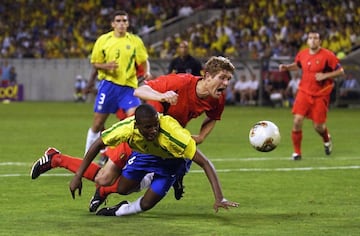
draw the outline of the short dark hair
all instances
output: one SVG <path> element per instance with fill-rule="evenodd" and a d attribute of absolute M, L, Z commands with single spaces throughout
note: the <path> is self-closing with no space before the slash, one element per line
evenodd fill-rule
<path fill-rule="evenodd" d="M 157 115 L 157 111 L 156 110 L 152 105 L 144 103 L 137 107 L 135 111 L 135 120 L 138 121 L 141 119 L 151 117 L 153 117 Z"/>
<path fill-rule="evenodd" d="M 318 34 L 319 35 L 319 39 L 323 38 L 322 37 L 321 33 L 319 31 L 313 30 L 309 30 L 307 34 L 307 35 L 312 34 Z"/>
<path fill-rule="evenodd" d="M 116 16 L 128 16 L 128 13 L 126 11 L 122 10 L 115 10 L 111 15 L 111 21 L 114 21 Z"/>

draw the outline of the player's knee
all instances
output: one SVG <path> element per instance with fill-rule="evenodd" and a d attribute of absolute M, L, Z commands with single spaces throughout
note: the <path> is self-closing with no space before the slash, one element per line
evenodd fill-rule
<path fill-rule="evenodd" d="M 107 175 L 102 173 L 103 174 L 99 174 L 95 177 L 94 182 L 99 185 L 104 186 L 108 186 L 112 184 L 114 180 L 111 176 Z"/>
<path fill-rule="evenodd" d="M 317 133 L 321 134 L 325 132 L 325 129 L 324 125 L 320 124 L 315 124 L 314 126 L 314 130 L 315 129 Z"/>

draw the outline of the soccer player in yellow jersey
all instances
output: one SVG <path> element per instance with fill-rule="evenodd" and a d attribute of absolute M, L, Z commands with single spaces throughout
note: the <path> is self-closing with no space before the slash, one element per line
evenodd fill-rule
<path fill-rule="evenodd" d="M 135 112 L 135 117 L 130 117 L 113 125 L 113 126 L 102 132 L 101 136 L 90 147 L 69 186 L 73 198 L 75 198 L 75 192 L 78 188 L 80 195 L 82 187 L 82 177 L 88 167 L 97 155 L 98 151 L 106 146 L 114 146 L 126 142 L 133 150 L 125 167 L 122 171 L 118 188 L 118 193 L 126 195 L 138 189 L 141 181 L 147 173 L 155 173 L 150 186 L 142 197 L 133 202 L 123 201 L 112 207 L 100 209 L 96 215 L 115 216 L 120 216 L 134 214 L 149 210 L 155 206 L 166 194 L 176 179 L 176 174 L 178 170 L 183 164 L 182 160 L 186 158 L 190 159 L 203 168 L 211 185 L 215 198 L 215 202 L 213 206 L 216 212 L 221 208 L 237 207 L 238 203 L 229 201 L 224 198 L 216 172 L 212 164 L 201 152 L 197 151 L 196 144 L 189 131 L 184 128 L 171 116 L 161 115 L 150 104 L 143 104 L 138 107 Z"/>
<path fill-rule="evenodd" d="M 94 115 L 92 127 L 88 130 L 85 153 L 90 146 L 100 135 L 100 131 L 104 129 L 104 125 L 107 118 L 111 113 L 116 113 L 119 109 L 124 110 L 127 116 L 133 115 L 137 106 L 141 104 L 141 100 L 133 95 L 134 90 L 138 85 L 136 73 L 136 64 L 141 65 L 144 70 L 144 79 L 150 79 L 151 77 L 147 51 L 141 39 L 137 36 L 128 32 L 129 23 L 128 14 L 124 11 L 116 11 L 112 14 L 111 23 L 113 30 L 100 36 L 96 41 L 94 45 L 91 57 L 91 62 L 97 71 L 100 82 L 97 95 L 94 106 Z"/>

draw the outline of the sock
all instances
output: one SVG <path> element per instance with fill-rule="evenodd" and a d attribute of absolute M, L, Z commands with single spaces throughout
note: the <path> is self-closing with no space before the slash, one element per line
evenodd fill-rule
<path fill-rule="evenodd" d="M 324 131 L 321 135 L 324 143 L 326 143 L 330 141 L 328 130 L 326 127 Z"/>
<path fill-rule="evenodd" d="M 127 116 L 123 109 L 118 109 L 118 111 L 116 113 L 116 117 L 120 120 L 122 120 L 126 118 Z"/>
<path fill-rule="evenodd" d="M 85 152 L 86 153 L 90 147 L 93 142 L 99 137 L 100 137 L 100 132 L 93 132 L 91 128 L 89 128 L 87 135 L 86 143 Z"/>
<path fill-rule="evenodd" d="M 301 130 L 299 131 L 292 131 L 292 137 L 291 137 L 292 139 L 294 151 L 294 153 L 296 153 L 300 155 L 301 155 L 301 146 L 302 136 L 302 132 Z"/>
<path fill-rule="evenodd" d="M 77 158 L 62 154 L 57 154 L 53 156 L 51 163 L 51 167 L 55 168 L 56 167 L 61 167 L 69 170 L 74 173 L 77 171 L 81 164 L 83 160 L 82 158 Z M 91 181 L 94 181 L 94 179 L 101 167 L 97 164 L 92 162 L 85 172 L 83 176 L 85 178 Z"/>
<path fill-rule="evenodd" d="M 121 216 L 134 214 L 139 213 L 143 211 L 141 208 L 140 204 L 142 197 L 140 197 L 134 202 L 122 205 L 115 213 L 116 216 Z"/>
<path fill-rule="evenodd" d="M 106 198 L 109 194 L 113 193 L 117 193 L 118 192 L 118 188 L 120 177 L 118 177 L 112 185 L 108 186 L 97 186 L 99 189 L 100 197 L 102 197 Z"/>
<path fill-rule="evenodd" d="M 150 186 L 153 179 L 154 173 L 148 173 L 148 175 L 147 173 L 141 181 L 140 184 L 138 192 L 139 191 L 140 191 L 149 187 Z"/>

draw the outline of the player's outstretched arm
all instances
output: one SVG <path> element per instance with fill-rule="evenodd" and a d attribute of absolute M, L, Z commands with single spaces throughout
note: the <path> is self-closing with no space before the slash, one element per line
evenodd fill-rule
<path fill-rule="evenodd" d="M 216 213 L 220 207 L 223 208 L 227 209 L 230 207 L 238 207 L 239 205 L 238 203 L 229 201 L 224 198 L 220 184 L 220 182 L 217 176 L 216 171 L 213 165 L 210 160 L 206 158 L 204 154 L 197 150 L 193 159 L 194 162 L 200 166 L 204 170 L 211 185 L 215 198 L 215 202 L 213 206 L 215 210 Z"/>
<path fill-rule="evenodd" d="M 197 144 L 201 144 L 205 139 L 211 132 L 215 126 L 215 125 L 217 121 L 209 118 L 210 117 L 206 117 L 203 122 L 201 126 L 199 134 L 193 134 L 192 136 L 196 143 Z"/>
<path fill-rule="evenodd" d="M 144 76 L 145 80 L 151 80 L 153 77 L 150 72 L 150 62 L 147 60 L 146 60 L 142 63 L 141 64 L 142 68 L 143 66 L 144 72 Z"/>
<path fill-rule="evenodd" d="M 279 71 L 293 71 L 298 69 L 298 67 L 296 63 L 293 63 L 289 64 L 280 64 L 279 67 Z"/>
<path fill-rule="evenodd" d="M 105 146 L 100 136 L 90 147 L 83 160 L 79 168 L 75 174 L 69 185 L 69 187 L 72 197 L 75 198 L 75 192 L 77 188 L 79 191 L 79 196 L 81 195 L 82 185 L 82 177 L 88 167 L 95 158 L 99 151 L 105 147 Z"/>
<path fill-rule="evenodd" d="M 159 92 L 151 88 L 151 87 L 147 85 L 143 85 L 135 89 L 134 94 L 136 96 L 142 99 L 147 101 L 150 100 L 162 102 L 167 102 L 173 105 L 177 103 L 178 95 L 178 94 L 173 91 L 169 91 L 162 93 Z"/>
<path fill-rule="evenodd" d="M 94 67 L 92 67 L 89 79 L 87 84 L 83 92 L 86 94 L 88 94 L 95 89 L 95 85 L 98 73 L 96 68 Z"/>

